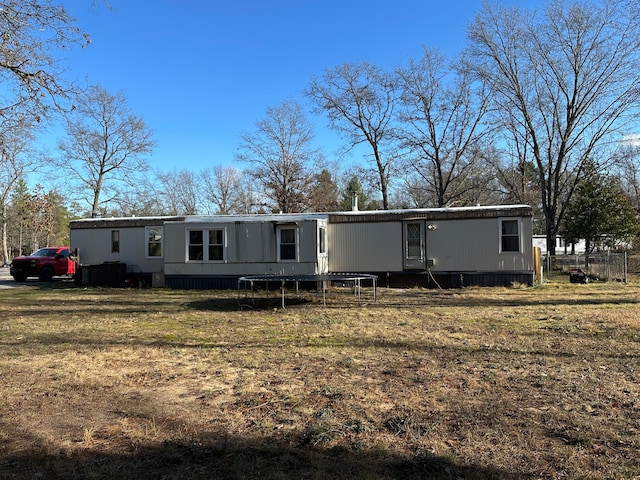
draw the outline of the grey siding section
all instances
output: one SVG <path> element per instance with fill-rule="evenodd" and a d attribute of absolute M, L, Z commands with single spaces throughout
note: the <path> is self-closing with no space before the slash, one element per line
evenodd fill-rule
<path fill-rule="evenodd" d="M 436 272 L 512 271 L 532 271 L 531 217 L 519 218 L 521 229 L 521 252 L 513 253 L 500 253 L 500 221 L 502 217 L 485 218 L 425 221 L 435 226 L 435 230 L 425 229 L 425 257 L 433 261 L 431 271 Z M 403 272 L 404 244 L 403 221 L 386 222 L 336 223 L 330 225 L 329 232 L 329 270 L 333 272 Z"/>
<path fill-rule="evenodd" d="M 402 222 L 380 222 L 378 223 L 341 223 L 329 225 L 329 271 L 334 272 L 351 272 L 398 271 L 402 270 Z"/>
<path fill-rule="evenodd" d="M 191 276 L 195 275 L 208 276 L 232 276 L 274 274 L 306 274 L 327 273 L 321 270 L 326 267 L 325 262 L 319 265 L 317 251 L 318 219 L 291 222 L 261 221 L 207 222 L 172 222 L 165 224 L 165 273 L 169 276 Z M 223 229 L 225 233 L 225 261 L 187 261 L 187 233 L 188 229 Z M 278 261 L 277 229 L 281 226 L 297 226 L 298 232 L 298 261 Z"/>
<path fill-rule="evenodd" d="M 521 252 L 513 253 L 500 253 L 500 218 L 483 219 L 449 220 L 429 222 L 436 226 L 436 230 L 427 230 L 426 237 L 426 257 L 433 260 L 432 272 L 441 271 L 445 272 L 456 271 L 515 271 L 532 270 L 531 219 L 527 218 L 520 218 L 521 234 Z"/>

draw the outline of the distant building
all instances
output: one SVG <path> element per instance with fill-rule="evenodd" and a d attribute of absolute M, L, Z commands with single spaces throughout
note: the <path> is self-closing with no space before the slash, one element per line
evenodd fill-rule
<path fill-rule="evenodd" d="M 555 252 L 557 255 L 576 254 L 585 254 L 585 241 L 581 240 L 574 244 L 566 241 L 561 235 L 557 235 L 555 239 Z M 547 246 L 546 235 L 533 235 L 533 246 L 540 248 L 543 255 L 548 254 Z"/>

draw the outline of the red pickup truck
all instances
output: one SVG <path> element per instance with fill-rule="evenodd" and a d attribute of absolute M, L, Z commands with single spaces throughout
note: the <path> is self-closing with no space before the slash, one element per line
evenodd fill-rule
<path fill-rule="evenodd" d="M 76 262 L 70 258 L 70 247 L 67 246 L 63 247 L 46 247 L 40 249 L 28 256 L 21 256 L 13 258 L 10 268 L 10 273 L 16 282 L 23 282 L 29 277 L 38 277 L 40 281 L 51 281 L 54 276 L 73 276 L 76 272 Z"/>

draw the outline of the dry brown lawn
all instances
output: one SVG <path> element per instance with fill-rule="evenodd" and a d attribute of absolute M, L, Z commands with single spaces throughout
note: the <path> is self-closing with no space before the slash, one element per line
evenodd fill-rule
<path fill-rule="evenodd" d="M 236 292 L 85 289 L 63 284 L 51 287 L 32 286 L 0 291 L 0 479 L 97 478 L 173 479 L 210 478 L 239 479 L 640 479 L 640 283 L 574 285 L 558 281 L 537 289 L 380 290 L 377 302 L 362 306 L 335 291 L 326 309 L 310 294 L 291 295 L 289 309 L 280 309 L 278 296 L 260 298 L 255 309 L 238 309 Z"/>

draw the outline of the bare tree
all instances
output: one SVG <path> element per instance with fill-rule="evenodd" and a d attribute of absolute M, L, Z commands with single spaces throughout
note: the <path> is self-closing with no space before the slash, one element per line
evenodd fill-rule
<path fill-rule="evenodd" d="M 69 16 L 64 7 L 49 0 L 9 0 L 0 2 L 0 82 L 2 86 L 0 94 L 0 141 L 2 145 L 0 164 L 0 182 L 2 218 L 2 252 L 5 263 L 8 255 L 6 236 L 6 209 L 8 196 L 11 192 L 16 181 L 24 175 L 27 165 L 33 163 L 26 155 L 20 155 L 27 147 L 27 141 L 32 141 L 33 126 L 47 117 L 52 107 L 61 107 L 63 101 L 71 97 L 71 87 L 63 78 L 62 52 L 75 45 L 87 45 L 90 39 L 74 25 L 75 20 Z"/>
<path fill-rule="evenodd" d="M 157 174 L 157 178 L 161 187 L 159 190 L 160 203 L 165 214 L 174 215 L 194 215 L 198 214 L 198 209 L 199 187 L 198 189 L 196 174 L 189 170 L 185 169 L 174 169 L 171 171 Z"/>
<path fill-rule="evenodd" d="M 626 139 L 618 152 L 619 162 L 619 169 L 617 174 L 621 184 L 629 198 L 637 216 L 640 215 L 640 139 L 636 136 L 634 136 Z"/>
<path fill-rule="evenodd" d="M 542 12 L 486 4 L 469 28 L 468 67 L 481 79 L 487 82 L 494 93 L 494 120 L 501 126 L 503 135 L 496 143 L 510 146 L 512 154 L 520 155 L 517 164 L 531 162 L 535 167 L 542 211 L 544 215 L 548 249 L 553 255 L 556 235 L 573 192 L 582 175 L 585 162 L 594 157 L 607 158 L 607 154 L 602 152 L 634 126 L 633 118 L 637 118 L 640 95 L 640 81 L 637 74 L 640 66 L 640 7 L 637 2 L 626 0 L 606 0 L 597 4 L 590 1 L 566 3 L 561 0 L 552 0 Z"/>
<path fill-rule="evenodd" d="M 213 206 L 210 213 L 226 215 L 241 212 L 241 199 L 240 194 L 242 186 L 242 173 L 236 167 L 217 165 L 204 170 L 199 174 L 202 181 L 203 198 L 207 205 Z"/>
<path fill-rule="evenodd" d="M 69 239 L 69 232 L 68 227 L 71 213 L 65 204 L 65 199 L 54 189 L 45 190 L 45 186 L 37 185 L 30 190 L 25 181 L 21 179 L 17 183 L 11 195 L 11 201 L 8 207 L 10 220 L 9 224 L 8 237 L 9 248 L 14 256 L 29 253 L 43 246 L 50 245 L 68 245 Z"/>
<path fill-rule="evenodd" d="M 265 196 L 264 192 L 260 190 L 259 184 L 253 176 L 243 172 L 238 193 L 239 208 L 238 213 L 244 214 L 267 213 L 268 201 L 269 199 Z"/>
<path fill-rule="evenodd" d="M 402 90 L 398 134 L 401 146 L 406 150 L 409 168 L 415 172 L 421 181 L 415 183 L 414 189 L 421 184 L 429 190 L 427 197 L 433 198 L 437 207 L 465 204 L 468 199 L 474 196 L 469 190 L 484 187 L 484 182 L 470 181 L 481 157 L 476 154 L 480 143 L 487 132 L 481 123 L 489 104 L 489 94 L 481 81 L 474 84 L 466 71 L 457 71 L 447 58 L 437 50 L 425 49 L 424 54 L 418 61 L 411 59 L 407 67 L 396 70 Z"/>
<path fill-rule="evenodd" d="M 237 159 L 251 165 L 250 173 L 262 187 L 265 195 L 273 202 L 273 209 L 286 213 L 306 211 L 308 204 L 308 195 L 310 180 L 310 170 L 315 164 L 319 164 L 322 156 L 319 150 L 313 147 L 314 133 L 313 126 L 306 117 L 300 104 L 290 99 L 267 109 L 265 118 L 256 123 L 256 130 L 252 133 L 243 133 Z"/>
<path fill-rule="evenodd" d="M 0 81 L 3 86 L 0 96 L 0 109 L 5 117 L 12 114 L 13 109 L 28 110 L 35 120 L 47 115 L 50 105 L 60 106 L 61 100 L 70 98 L 71 88 L 64 81 L 62 75 L 64 70 L 60 58 L 60 53 L 75 45 L 87 45 L 90 39 L 74 25 L 75 21 L 58 2 L 47 0 L 0 0 Z"/>
<path fill-rule="evenodd" d="M 371 148 L 371 155 L 376 165 L 377 184 L 382 196 L 383 209 L 389 209 L 389 187 L 395 156 L 390 150 L 385 151 L 384 148 L 392 143 L 391 127 L 397 100 L 397 88 L 391 75 L 375 66 L 367 63 L 345 64 L 326 71 L 322 79 L 313 79 L 306 91 L 307 95 L 315 101 L 317 112 L 326 114 L 332 128 L 343 135 L 348 143 L 348 151 L 363 143 Z"/>
<path fill-rule="evenodd" d="M 7 210 L 10 196 L 18 182 L 23 179 L 35 166 L 35 156 L 30 144 L 33 142 L 35 125 L 29 122 L 29 116 L 12 117 L 0 120 L 0 225 L 2 240 L 2 255 L 3 263 L 7 263 L 10 257 L 7 239 L 8 221 Z"/>
<path fill-rule="evenodd" d="M 118 187 L 135 184 L 141 172 L 145 172 L 148 168 L 145 156 L 151 152 L 155 143 L 152 134 L 141 117 L 134 115 L 128 110 L 125 96 L 121 93 L 113 95 L 100 86 L 93 86 L 79 96 L 76 110 L 67 116 L 66 128 L 67 136 L 59 144 L 59 149 L 63 155 L 60 166 L 73 173 L 83 189 L 88 195 L 85 199 L 91 207 L 91 217 L 96 217 L 104 206 L 110 202 L 118 193 Z"/>
<path fill-rule="evenodd" d="M 162 192 L 156 178 L 150 177 L 148 174 L 140 177 L 134 185 L 130 185 L 125 188 L 118 189 L 118 195 L 114 198 L 107 215 L 128 217 L 133 216 L 153 216 L 162 215 L 167 213 L 163 208 L 163 204 Z"/>

